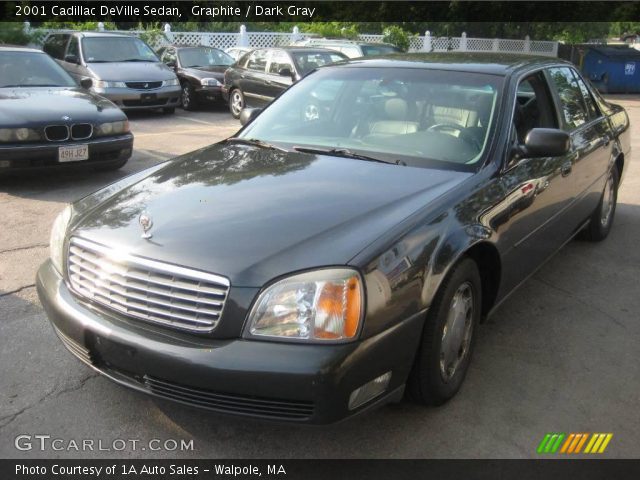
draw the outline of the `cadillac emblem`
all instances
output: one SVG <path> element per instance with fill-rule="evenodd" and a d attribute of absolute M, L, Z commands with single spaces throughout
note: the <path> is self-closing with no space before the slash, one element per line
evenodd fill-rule
<path fill-rule="evenodd" d="M 153 222 L 150 216 L 147 212 L 143 212 L 139 217 L 139 223 L 144 233 L 140 236 L 144 239 L 148 239 L 152 237 L 152 234 L 148 232 L 153 227 Z"/>

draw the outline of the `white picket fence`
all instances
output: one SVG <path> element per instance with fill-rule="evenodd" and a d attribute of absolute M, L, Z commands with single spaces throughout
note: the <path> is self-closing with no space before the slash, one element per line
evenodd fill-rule
<path fill-rule="evenodd" d="M 298 27 L 294 27 L 292 32 L 247 32 L 246 27 L 241 24 L 238 33 L 197 32 L 173 32 L 169 24 L 165 24 L 163 34 L 154 36 L 151 46 L 155 49 L 171 44 L 190 45 L 199 45 L 225 49 L 236 46 L 256 47 L 265 47 L 286 46 L 309 37 L 300 31 Z M 558 52 L 558 42 L 530 40 L 528 36 L 524 39 L 470 38 L 464 33 L 459 37 L 433 37 L 428 30 L 424 36 L 411 36 L 409 52 L 430 51 L 440 52 L 449 51 L 518 53 L 556 57 Z M 379 43 L 383 41 L 383 35 L 361 34 L 358 40 L 368 42 Z M 138 36 L 144 31 L 132 30 L 123 32 Z M 30 29 L 29 23 L 25 21 L 25 29 Z M 39 30 L 43 33 L 48 33 L 54 30 Z M 98 30 L 103 29 L 103 24 L 99 24 Z"/>

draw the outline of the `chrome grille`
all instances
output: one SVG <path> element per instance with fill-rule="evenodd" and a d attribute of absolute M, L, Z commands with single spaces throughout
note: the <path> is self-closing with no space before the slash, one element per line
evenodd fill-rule
<path fill-rule="evenodd" d="M 70 242 L 68 258 L 68 275 L 71 288 L 76 293 L 124 314 L 139 319 L 180 329 L 203 333 L 213 331 L 219 322 L 230 285 L 227 279 L 220 276 L 117 252 L 109 248 L 81 238 L 73 237 Z"/>

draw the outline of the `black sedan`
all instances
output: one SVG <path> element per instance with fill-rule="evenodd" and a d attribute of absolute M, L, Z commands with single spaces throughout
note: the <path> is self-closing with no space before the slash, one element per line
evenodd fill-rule
<path fill-rule="evenodd" d="M 221 89 L 224 79 L 224 73 L 229 66 L 233 64 L 235 60 L 226 53 L 219 49 L 208 47 L 184 47 L 171 46 L 162 48 L 159 52 L 160 59 L 168 66 L 174 68 L 180 82 L 182 90 L 181 100 L 182 106 L 185 110 L 192 110 L 205 101 L 213 102 L 222 101 Z"/>
<path fill-rule="evenodd" d="M 245 126 L 235 137 L 141 172 L 71 205 L 57 218 L 51 238 L 51 258 L 38 270 L 37 291 L 58 336 L 71 353 L 95 370 L 121 384 L 152 395 L 220 412 L 307 423 L 333 422 L 401 398 L 406 390 L 420 404 L 444 404 L 459 391 L 469 366 L 480 320 L 577 233 L 595 241 L 605 239 L 613 225 L 618 188 L 628 167 L 630 147 L 628 116 L 622 107 L 606 102 L 568 62 L 534 57 L 419 54 L 356 61 L 319 69 L 304 78 L 258 115 L 242 114 Z M 304 115 L 310 97 L 329 102 L 313 119 Z"/>
<path fill-rule="evenodd" d="M 245 54 L 230 68 L 224 73 L 223 97 L 228 103 L 233 117 L 238 118 L 242 109 L 246 107 L 262 107 L 272 101 L 291 85 L 316 68 L 344 60 L 349 58 L 339 52 L 317 47 L 283 47 L 281 48 L 262 48 L 253 50 Z"/>
<path fill-rule="evenodd" d="M 102 169 L 118 169 L 126 163 L 132 154 L 133 138 L 126 115 L 109 100 L 89 92 L 90 83 L 86 83 L 83 88 L 79 87 L 69 75 L 47 55 L 41 51 L 19 47 L 0 46 L 0 174 L 16 170 L 55 167 L 76 168 L 81 165 Z"/>

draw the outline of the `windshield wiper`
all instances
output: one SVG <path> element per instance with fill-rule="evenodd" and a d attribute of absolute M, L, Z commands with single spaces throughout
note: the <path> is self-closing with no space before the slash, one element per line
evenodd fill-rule
<path fill-rule="evenodd" d="M 245 145 L 255 146 L 261 148 L 281 151 L 283 152 L 287 152 L 287 150 L 283 148 L 267 142 L 261 140 L 255 139 L 249 139 L 237 137 L 231 137 L 222 141 L 225 143 L 233 143 Z"/>
<path fill-rule="evenodd" d="M 155 60 L 145 59 L 132 58 L 130 59 L 120 60 L 120 62 L 155 62 Z"/>
<path fill-rule="evenodd" d="M 378 158 L 356 153 L 348 149 L 343 148 L 323 149 L 319 148 L 303 147 L 294 146 L 293 150 L 303 153 L 329 155 L 338 157 L 356 159 L 377 162 L 381 163 L 401 165 L 402 163 L 398 161 L 389 161 Z"/>

